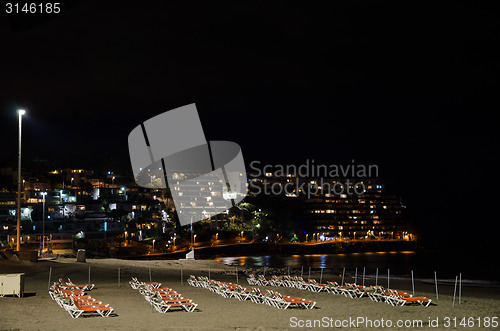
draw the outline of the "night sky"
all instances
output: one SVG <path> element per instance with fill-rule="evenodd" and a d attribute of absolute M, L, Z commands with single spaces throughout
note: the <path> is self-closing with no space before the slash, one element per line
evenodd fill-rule
<path fill-rule="evenodd" d="M 67 1 L 62 4 L 62 14 L 45 16 L 25 14 L 6 15 L 3 2 L 0 20 L 0 54 L 1 164 L 15 163 L 17 146 L 17 108 L 25 108 L 28 113 L 23 122 L 23 152 L 26 159 L 41 157 L 72 165 L 116 166 L 130 172 L 127 141 L 128 133 L 144 120 L 168 110 L 191 103 L 197 105 L 207 140 L 229 140 L 240 144 L 247 165 L 254 160 L 275 164 L 304 163 L 307 158 L 325 164 L 377 164 L 390 190 L 400 195 L 429 240 L 492 240 L 499 229 L 495 207 L 498 203 L 498 120 L 499 24 L 496 12 L 484 2 L 461 2 L 343 1 L 327 7 L 307 2 L 170 1 L 162 3 L 154 1 Z"/>

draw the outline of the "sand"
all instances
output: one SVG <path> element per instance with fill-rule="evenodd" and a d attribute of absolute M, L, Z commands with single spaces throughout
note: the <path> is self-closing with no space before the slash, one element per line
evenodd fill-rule
<path fill-rule="evenodd" d="M 294 309 L 282 310 L 248 301 L 239 301 L 234 298 L 226 299 L 206 289 L 191 287 L 186 282 L 188 275 L 208 275 L 209 266 L 212 279 L 236 282 L 235 267 L 226 266 L 214 261 L 205 260 L 187 261 L 170 260 L 154 261 L 131 261 L 115 259 L 88 259 L 86 263 L 76 263 L 74 258 L 33 263 L 22 261 L 0 261 L 0 273 L 25 272 L 25 298 L 9 297 L 0 298 L 0 330 L 207 330 L 246 329 L 267 330 L 310 329 L 314 326 L 332 329 L 340 323 L 346 328 L 401 330 L 452 330 L 455 317 L 458 330 L 463 328 L 459 323 L 463 317 L 474 319 L 467 329 L 472 330 L 484 329 L 483 325 L 478 327 L 479 320 L 483 324 L 488 318 L 499 317 L 500 289 L 463 287 L 461 303 L 452 308 L 453 286 L 440 286 L 439 301 L 435 297 L 433 284 L 415 283 L 416 294 L 430 297 L 436 304 L 428 307 L 414 306 L 394 307 L 384 303 L 373 302 L 369 298 L 353 299 L 327 293 L 318 293 L 283 287 L 268 287 L 290 296 L 297 296 L 317 301 L 317 309 L 310 310 Z M 107 318 L 97 317 L 82 317 L 74 319 L 51 299 L 47 291 L 49 268 L 52 268 L 52 281 L 69 276 L 74 283 L 87 283 L 89 266 L 91 273 L 91 282 L 96 284 L 96 288 L 89 293 L 94 297 L 110 304 L 117 314 Z M 132 276 L 137 276 L 140 280 L 149 281 L 149 268 L 151 268 L 152 279 L 176 290 L 199 305 L 196 312 L 175 311 L 162 314 L 152 309 L 139 293 L 131 288 L 128 283 Z M 411 282 L 392 280 L 391 287 L 411 291 Z M 408 323 L 422 321 L 422 326 L 395 326 L 398 320 Z M 324 274 L 322 280 L 339 280 L 338 275 Z M 250 289 L 243 274 L 239 274 L 239 283 Z M 429 320 L 437 321 L 437 327 L 429 327 Z M 121 287 L 118 287 L 118 267 L 121 275 Z M 184 280 L 181 285 L 181 265 Z M 444 327 L 449 317 L 450 327 Z M 320 275 L 313 275 L 318 281 Z M 388 328 L 389 321 L 394 324 Z"/>

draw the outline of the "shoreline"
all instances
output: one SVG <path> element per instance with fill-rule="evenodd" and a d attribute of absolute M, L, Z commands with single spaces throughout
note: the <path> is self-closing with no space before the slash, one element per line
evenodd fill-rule
<path fill-rule="evenodd" d="M 397 251 L 420 250 L 421 248 L 416 241 L 395 241 L 387 240 L 385 241 L 351 241 L 335 242 L 313 243 L 290 243 L 280 244 L 256 242 L 239 243 L 211 246 L 195 246 L 196 256 L 203 256 L 208 258 L 232 256 L 255 256 L 269 254 L 275 255 L 286 254 L 342 254 L 360 252 Z M 117 247 L 117 251 L 114 257 L 128 259 L 147 259 L 152 256 L 158 258 L 162 257 L 169 258 L 167 257 L 177 258 L 184 257 L 189 250 L 189 248 L 182 249 L 171 252 L 163 252 L 145 255 L 136 255 L 128 254 L 128 247 Z M 92 257 L 102 256 L 100 251 L 93 249 L 87 249 L 87 256 Z"/>

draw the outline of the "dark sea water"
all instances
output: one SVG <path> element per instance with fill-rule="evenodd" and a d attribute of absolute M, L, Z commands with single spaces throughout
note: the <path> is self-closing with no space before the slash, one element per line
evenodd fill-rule
<path fill-rule="evenodd" d="M 500 286 L 500 276 L 495 263 L 490 255 L 483 253 L 460 253 L 452 251 L 429 252 L 421 251 L 394 251 L 390 252 L 372 252 L 337 254 L 289 255 L 222 257 L 215 259 L 225 264 L 246 267 L 259 267 L 301 269 L 308 272 L 310 266 L 314 273 L 323 268 L 325 272 L 340 273 L 346 268 L 346 273 L 355 274 L 357 268 L 358 275 L 362 274 L 364 268 L 366 277 L 375 277 L 378 268 L 378 277 L 387 277 L 388 269 L 391 277 L 409 277 L 412 270 L 416 279 L 433 281 L 435 272 L 442 282 L 453 282 L 460 272 L 464 281 L 470 281 L 472 286 Z"/>

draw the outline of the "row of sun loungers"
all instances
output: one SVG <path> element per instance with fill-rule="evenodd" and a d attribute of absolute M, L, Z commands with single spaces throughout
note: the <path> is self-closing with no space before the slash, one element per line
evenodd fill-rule
<path fill-rule="evenodd" d="M 188 312 L 192 312 L 196 309 L 198 305 L 192 302 L 192 300 L 185 298 L 175 290 L 167 287 L 161 287 L 161 283 L 151 282 L 140 282 L 137 278 L 133 277 L 129 283 L 133 289 L 138 290 L 144 297 L 158 312 L 163 313 L 178 308 L 186 310 Z"/>
<path fill-rule="evenodd" d="M 347 283 L 341 286 L 336 282 L 328 282 L 325 284 L 319 283 L 313 279 L 308 279 L 306 282 L 302 277 L 294 276 L 286 276 L 278 277 L 273 275 L 271 279 L 267 279 L 262 275 L 255 276 L 250 274 L 246 281 L 251 285 L 289 287 L 316 292 L 326 292 L 336 294 L 341 294 L 350 298 L 355 298 L 368 297 L 372 300 L 378 302 L 385 302 L 394 306 L 399 306 L 411 304 L 419 304 L 423 306 L 429 306 L 432 300 L 425 297 L 415 297 L 405 292 L 389 289 L 385 289 L 380 286 L 371 286 L 367 287 L 360 285 Z"/>
<path fill-rule="evenodd" d="M 73 284 L 69 278 L 67 282 L 60 278 L 59 283 L 55 282 L 49 291 L 50 297 L 57 302 L 59 306 L 65 309 L 69 313 L 72 318 L 77 318 L 84 314 L 93 315 L 97 314 L 103 317 L 107 317 L 115 310 L 108 304 L 104 303 L 84 293 L 94 288 L 94 284 L 87 284 L 81 285 Z"/>
<path fill-rule="evenodd" d="M 187 281 L 189 285 L 196 287 L 202 287 L 210 290 L 226 298 L 236 298 L 241 301 L 250 300 L 255 303 L 266 304 L 281 309 L 285 309 L 294 307 L 299 308 L 311 309 L 315 307 L 316 303 L 315 301 L 303 299 L 304 298 L 286 296 L 276 291 L 268 290 L 264 293 L 258 288 L 253 287 L 252 290 L 248 290 L 240 285 L 228 282 L 223 282 L 209 279 L 201 276 L 197 278 L 192 274 Z"/>

